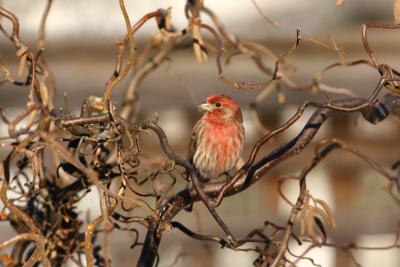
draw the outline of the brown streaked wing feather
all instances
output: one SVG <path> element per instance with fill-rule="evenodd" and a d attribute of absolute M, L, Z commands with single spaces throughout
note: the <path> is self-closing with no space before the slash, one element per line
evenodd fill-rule
<path fill-rule="evenodd" d="M 187 158 L 186 158 L 192 165 L 193 163 L 193 157 L 195 153 L 197 146 L 197 136 L 195 131 L 193 131 L 189 145 L 188 150 Z"/>

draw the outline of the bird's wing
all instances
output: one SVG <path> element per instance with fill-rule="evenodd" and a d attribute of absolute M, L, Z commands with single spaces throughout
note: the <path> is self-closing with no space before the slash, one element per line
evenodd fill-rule
<path fill-rule="evenodd" d="M 195 131 L 193 131 L 189 145 L 188 149 L 187 160 L 191 163 L 193 164 L 193 157 L 195 153 L 197 145 L 197 136 Z"/>
<path fill-rule="evenodd" d="M 194 126 L 191 138 L 188 149 L 187 159 L 192 165 L 193 163 L 193 158 L 195 153 L 197 149 L 198 143 L 198 136 L 199 128 L 201 128 L 202 122 L 201 118 Z"/>

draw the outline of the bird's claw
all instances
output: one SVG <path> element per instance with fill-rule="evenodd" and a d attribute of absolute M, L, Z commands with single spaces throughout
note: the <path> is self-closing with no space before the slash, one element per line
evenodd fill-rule
<path fill-rule="evenodd" d="M 232 175 L 228 172 L 225 172 L 224 174 L 227 181 L 232 179 Z"/>
<path fill-rule="evenodd" d="M 233 236 L 229 235 L 227 237 L 229 246 L 233 248 L 235 248 L 239 247 L 240 244 L 237 241 Z"/>
<path fill-rule="evenodd" d="M 217 201 L 215 200 L 211 200 L 211 199 L 207 201 L 209 203 L 207 203 L 209 207 L 214 209 L 215 208 L 218 206 L 217 203 Z"/>

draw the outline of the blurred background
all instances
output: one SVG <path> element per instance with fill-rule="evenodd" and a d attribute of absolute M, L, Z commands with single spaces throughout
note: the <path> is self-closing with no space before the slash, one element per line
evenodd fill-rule
<path fill-rule="evenodd" d="M 393 23 L 393 0 L 350 0 L 338 8 L 333 0 L 304 0 L 258 1 L 261 8 L 279 24 L 279 30 L 266 22 L 258 12 L 251 0 L 215 1 L 206 0 L 205 4 L 218 15 L 228 30 L 241 38 L 265 44 L 278 53 L 283 53 L 293 45 L 298 27 L 302 28 L 302 35 L 328 42 L 327 35 L 332 35 L 340 47 L 344 49 L 346 61 L 367 58 L 361 40 L 361 24 L 374 22 Z M 125 34 L 125 26 L 117 1 L 101 0 L 72 1 L 66 0 L 55 0 L 49 15 L 46 28 L 46 59 L 56 78 L 58 92 L 56 106 L 63 106 L 67 98 L 70 110 L 78 116 L 82 100 L 89 96 L 101 96 L 106 82 L 114 70 L 115 54 L 115 42 Z M 311 194 L 328 202 L 335 214 L 338 229 L 329 230 L 329 241 L 345 245 L 351 242 L 367 246 L 386 246 L 392 244 L 400 217 L 400 208 L 383 189 L 387 181 L 363 162 L 346 152 L 337 151 L 312 172 L 308 179 Z M 173 147 L 181 156 L 185 156 L 192 128 L 199 116 L 195 107 L 211 93 L 223 93 L 231 96 L 243 106 L 246 135 L 245 159 L 256 140 L 262 136 L 247 106 L 261 90 L 238 91 L 218 79 L 214 55 L 205 63 L 196 63 L 192 48 L 173 52 L 168 60 L 142 82 L 139 89 L 141 119 L 152 119 L 156 111 Z M 239 195 L 225 199 L 218 211 L 237 237 L 244 236 L 253 228 L 262 226 L 265 219 L 283 225 L 291 208 L 278 197 L 276 178 L 281 175 L 299 175 L 302 169 L 312 158 L 314 145 L 312 143 L 302 154 L 277 167 L 257 184 Z M 376 126 L 370 125 L 355 115 L 337 115 L 326 122 L 314 140 L 330 137 L 337 137 L 359 149 L 389 171 L 391 165 L 400 157 L 399 125 L 395 118 L 390 118 Z M 185 255 L 173 266 L 251 266 L 256 254 L 219 249 L 217 244 L 196 242 L 176 230 L 164 235 L 160 252 L 160 266 L 170 266 L 179 252 Z M 324 67 L 339 60 L 336 52 L 303 40 L 300 47 L 286 60 L 298 67 L 293 79 L 300 83 L 306 83 Z M 285 122 L 305 99 L 325 99 L 321 96 L 281 89 L 286 99 L 284 106 L 278 102 L 278 92 L 274 92 L 258 105 L 258 110 L 266 127 L 272 129 Z M 359 96 L 368 97 L 380 77 L 375 70 L 362 65 L 356 67 L 335 69 L 324 76 L 324 82 L 332 86 L 349 88 Z M 34 50 L 37 43 L 37 34 L 41 16 L 45 4 L 45 0 L 2 0 L 1 5 L 19 17 L 22 41 Z M 172 24 L 178 29 L 183 29 L 187 23 L 183 12 L 185 0 L 156 0 L 140 1 L 126 0 L 126 7 L 133 23 L 145 14 L 160 8 L 172 7 Z M 394 68 L 399 68 L 400 30 L 371 30 L 369 37 L 370 45 L 380 60 Z M 196 203 L 194 213 L 182 213 L 176 218 L 193 229 L 205 234 L 225 236 L 202 205 Z M 134 238 L 115 231 L 112 236 L 110 250 L 113 266 L 131 266 L 136 260 L 138 249 L 128 250 Z M 224 68 L 226 76 L 237 81 L 262 82 L 268 80 L 247 57 L 235 57 L 230 65 Z M 398 249 L 355 252 L 355 259 L 363 266 L 400 266 L 400 253 Z M 27 89 L 6 84 L 0 87 L 0 104 L 12 118 L 24 107 L 27 99 Z M 308 254 L 321 266 L 353 266 L 352 262 L 344 252 L 330 248 L 316 248 Z M 286 142 L 298 133 L 312 113 L 310 108 L 294 126 L 262 149 L 261 155 Z M 13 71 L 18 67 L 14 48 L 5 37 L 0 37 L 0 52 L 6 65 Z M 155 21 L 149 21 L 136 34 L 139 51 L 157 29 Z M 98 197 L 93 193 L 79 208 L 83 211 L 90 207 L 93 219 L 99 211 L 93 207 Z M 294 200 L 298 192 L 297 184 L 293 182 L 284 187 L 284 192 Z M 113 98 L 120 100 L 127 85 L 128 78 L 114 91 Z M 6 225 L 0 224 L 1 239 L 13 234 Z M 146 146 L 158 152 L 158 143 L 149 137 Z M 5 126 L 0 124 L 0 137 L 8 135 Z M 305 248 L 291 245 L 293 253 L 298 253 Z M 309 261 L 303 261 L 298 266 L 313 266 Z M 273 68 L 274 61 L 267 62 Z M 0 150 L 2 160 L 5 152 Z"/>

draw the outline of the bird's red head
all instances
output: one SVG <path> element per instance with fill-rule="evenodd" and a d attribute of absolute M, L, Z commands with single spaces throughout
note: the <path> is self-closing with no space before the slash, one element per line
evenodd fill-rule
<path fill-rule="evenodd" d="M 212 95 L 207 98 L 205 103 L 198 106 L 200 110 L 206 113 L 204 116 L 211 121 L 221 123 L 242 122 L 242 114 L 239 106 L 233 99 L 228 96 L 222 95 Z"/>

